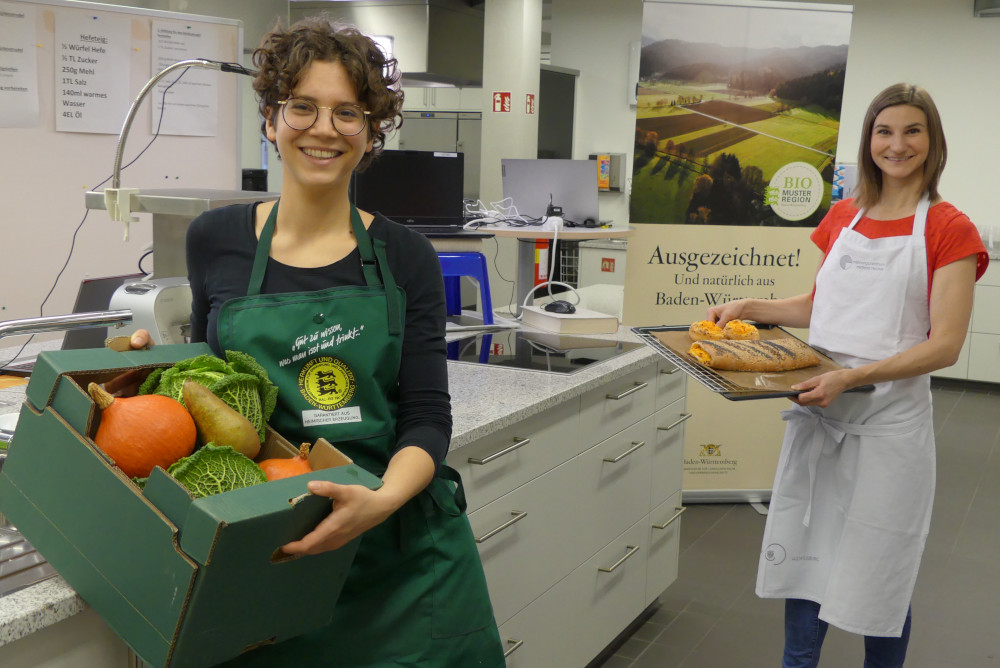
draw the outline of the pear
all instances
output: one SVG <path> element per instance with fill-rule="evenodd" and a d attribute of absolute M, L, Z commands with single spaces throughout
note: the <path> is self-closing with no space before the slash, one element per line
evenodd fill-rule
<path fill-rule="evenodd" d="M 259 453 L 261 444 L 257 430 L 247 418 L 227 404 L 199 382 L 189 379 L 183 383 L 182 392 L 184 402 L 196 425 L 199 439 L 202 444 L 213 443 L 217 446 L 230 446 L 253 460 Z"/>

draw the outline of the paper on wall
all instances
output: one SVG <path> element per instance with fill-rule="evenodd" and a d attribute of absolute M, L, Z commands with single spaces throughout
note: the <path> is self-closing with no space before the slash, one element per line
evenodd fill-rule
<path fill-rule="evenodd" d="M 153 93 L 152 133 L 156 132 L 159 124 L 159 134 L 197 136 L 216 136 L 218 128 L 218 71 L 194 67 L 172 71 L 157 85 Z M 153 20 L 152 71 L 160 72 L 176 62 L 192 59 L 218 60 L 221 37 L 211 26 L 190 24 L 173 21 Z"/>
<path fill-rule="evenodd" d="M 36 33 L 36 10 L 33 6 L 0 1 L 0 127 L 37 127 L 39 118 L 39 92 L 37 82 L 37 49 L 34 38 Z"/>
<path fill-rule="evenodd" d="M 56 17 L 54 55 L 55 110 L 57 131 L 119 134 L 130 105 L 128 92 L 130 31 L 130 18 L 119 15 L 99 15 L 86 11 L 59 13 Z"/>

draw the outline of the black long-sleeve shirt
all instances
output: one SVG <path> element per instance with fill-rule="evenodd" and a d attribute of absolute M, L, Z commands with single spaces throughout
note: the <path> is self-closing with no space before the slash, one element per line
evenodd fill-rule
<path fill-rule="evenodd" d="M 437 466 L 444 460 L 450 442 L 452 423 L 447 377 L 445 334 L 445 295 L 439 260 L 432 246 L 426 237 L 377 214 L 368 231 L 372 238 L 385 240 L 388 265 L 396 282 L 407 294 L 401 363 L 398 376 L 399 396 L 396 436 L 396 450 L 412 445 L 426 450 Z M 239 204 L 204 212 L 192 222 L 187 233 L 187 264 L 192 293 L 191 340 L 195 342 L 206 342 L 221 356 L 217 323 L 220 307 L 228 300 L 246 295 L 257 244 L 254 221 L 256 204 Z M 359 252 L 356 248 L 346 257 L 328 266 L 315 268 L 292 267 L 269 258 L 261 292 L 267 294 L 319 290 L 340 285 L 365 285 Z"/>

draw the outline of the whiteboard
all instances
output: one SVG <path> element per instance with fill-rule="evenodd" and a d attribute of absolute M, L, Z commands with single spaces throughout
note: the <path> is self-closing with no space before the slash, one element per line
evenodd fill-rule
<path fill-rule="evenodd" d="M 34 13 L 35 35 L 30 45 L 36 52 L 39 113 L 34 127 L 0 128 L 0 321 L 70 313 L 82 279 L 136 273 L 141 256 L 150 249 L 152 236 L 149 214 L 137 214 L 141 222 L 131 223 L 129 241 L 123 241 L 123 224 L 112 222 L 106 211 L 85 209 L 85 194 L 112 174 L 119 131 L 133 101 L 149 79 L 163 68 L 153 66 L 153 24 L 176 23 L 178 30 L 207 35 L 216 51 L 212 56 L 191 55 L 229 62 L 242 62 L 243 47 L 242 21 L 69 0 L 1 1 L 0 8 L 24 8 L 25 17 Z M 182 188 L 241 189 L 241 92 L 249 83 L 249 77 L 190 67 L 179 72 L 208 74 L 218 92 L 213 136 L 160 135 L 136 162 L 122 172 L 121 186 L 141 189 Z M 103 20 L 126 29 L 127 56 L 114 70 L 128 81 L 127 101 L 117 113 L 115 134 L 57 131 L 58 101 L 56 59 L 65 56 L 64 47 L 56 43 L 57 27 L 76 22 Z M 127 164 L 153 139 L 153 93 L 141 105 L 128 135 L 123 163 Z M 0 338 L 0 348 L 21 344 L 26 337 Z M 40 314 L 40 306 L 55 282 L 56 287 Z M 143 261 L 145 271 L 152 270 L 151 256 Z M 170 82 L 177 75 L 171 72 L 163 81 Z M 74 230 L 86 219 L 74 241 Z M 56 282 L 68 256 L 69 262 Z"/>

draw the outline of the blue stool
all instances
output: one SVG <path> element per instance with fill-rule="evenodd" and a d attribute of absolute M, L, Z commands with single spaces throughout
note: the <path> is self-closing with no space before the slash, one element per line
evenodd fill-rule
<path fill-rule="evenodd" d="M 478 283 L 480 290 L 480 299 L 482 311 L 483 323 L 489 325 L 493 324 L 493 312 L 489 286 L 487 265 L 485 256 L 481 253 L 475 252 L 439 252 L 438 255 L 445 283 L 447 315 L 461 315 L 461 277 L 466 276 L 474 278 Z"/>

